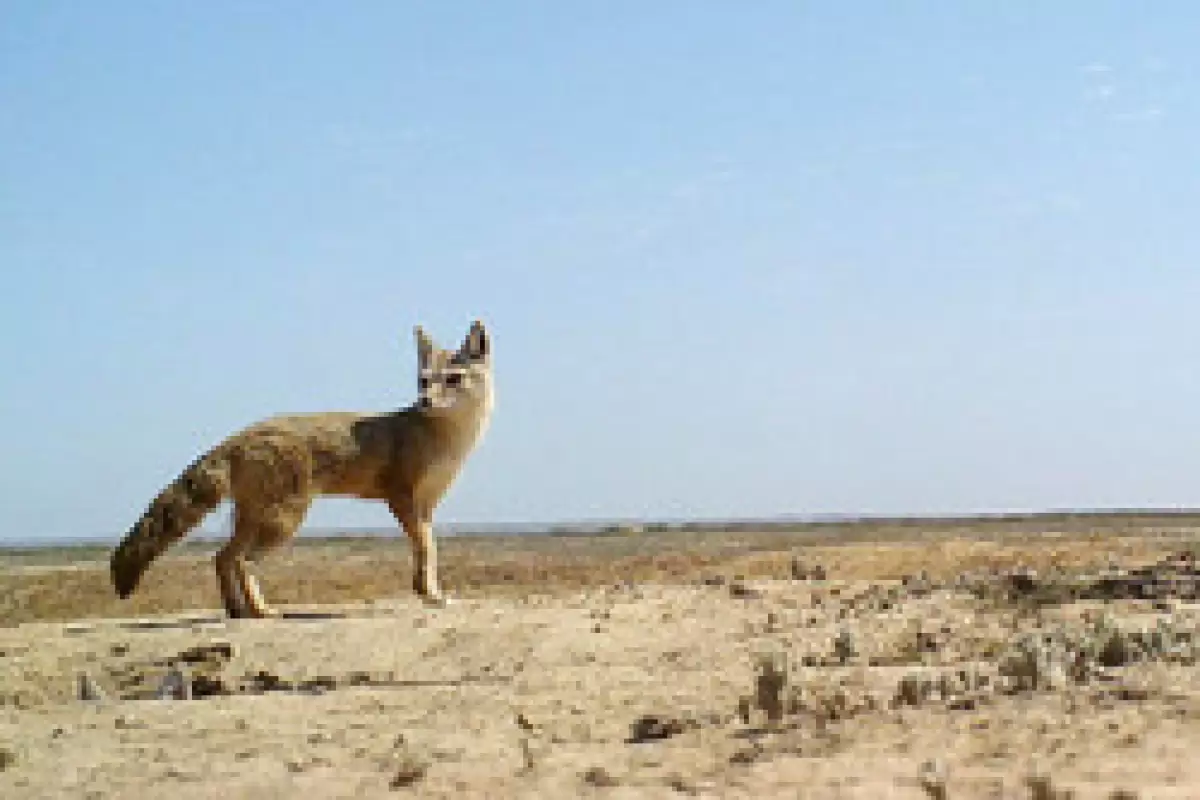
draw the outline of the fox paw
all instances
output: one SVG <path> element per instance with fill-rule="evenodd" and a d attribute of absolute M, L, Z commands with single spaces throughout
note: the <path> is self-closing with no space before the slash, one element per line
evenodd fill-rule
<path fill-rule="evenodd" d="M 426 606 L 437 608 L 445 608 L 453 604 L 454 600 L 443 594 L 420 594 L 421 598 Z"/>
<path fill-rule="evenodd" d="M 240 609 L 227 609 L 227 614 L 230 619 L 272 619 L 282 617 L 282 612 L 275 608 L 264 608 L 260 609 L 246 608 Z"/>

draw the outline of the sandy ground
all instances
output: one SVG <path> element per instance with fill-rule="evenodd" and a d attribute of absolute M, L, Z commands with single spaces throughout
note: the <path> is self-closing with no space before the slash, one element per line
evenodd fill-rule
<path fill-rule="evenodd" d="M 838 548 L 742 549 L 667 579 L 579 586 L 554 583 L 475 587 L 446 609 L 431 609 L 399 592 L 364 602 L 287 605 L 283 620 L 226 620 L 214 610 L 193 609 L 136 618 L 35 612 L 0 629 L 0 797 L 365 797 L 413 794 L 425 797 L 813 797 L 1200 798 L 1200 612 L 1191 562 L 1173 561 L 1179 540 L 1088 536 L 996 546 L 923 537 L 905 543 L 861 541 Z M 58 584 L 60 594 L 102 569 L 100 564 L 42 565 L 8 562 L 8 590 Z M 335 550 L 296 548 L 280 564 L 301 573 L 347 560 Z M 972 570 L 937 569 L 890 577 L 901 565 L 942 564 L 955 545 Z M 155 565 L 162 581 L 190 569 L 187 556 Z M 761 564 L 789 563 L 789 576 L 754 575 L 747 558 Z M 1045 562 L 1052 552 L 1057 572 L 1013 572 L 1012 563 Z M 610 564 L 613 553 L 578 556 Z M 991 559 L 967 558 L 982 547 Z"/>

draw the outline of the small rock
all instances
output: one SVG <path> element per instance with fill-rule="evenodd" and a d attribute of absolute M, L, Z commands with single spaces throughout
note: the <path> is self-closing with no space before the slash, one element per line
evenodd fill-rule
<path fill-rule="evenodd" d="M 394 790 L 411 787 L 423 779 L 428 771 L 428 763 L 406 754 L 402 759 L 400 766 L 389 783 L 389 788 Z"/>
<path fill-rule="evenodd" d="M 854 636 L 851 630 L 847 628 L 842 628 L 834 639 L 833 644 L 833 651 L 836 658 L 843 663 L 855 657 L 858 653 Z"/>
<path fill-rule="evenodd" d="M 743 599 L 755 599 L 763 596 L 761 591 L 739 580 L 734 582 L 729 585 L 729 592 L 732 597 Z"/>
<path fill-rule="evenodd" d="M 156 694 L 156 699 L 169 699 L 188 700 L 192 699 L 192 690 L 191 683 L 180 669 L 173 667 L 165 674 Z"/>
<path fill-rule="evenodd" d="M 923 763 L 920 768 L 918 778 L 921 787 L 932 800 L 945 800 L 948 796 L 946 767 L 936 759 L 932 759 Z"/>
<path fill-rule="evenodd" d="M 684 732 L 688 726 L 683 721 L 678 719 L 653 715 L 644 715 L 636 720 L 631 726 L 631 732 L 627 742 L 632 743 L 640 743 L 667 739 Z"/>
<path fill-rule="evenodd" d="M 96 702 L 105 700 L 106 696 L 104 692 L 98 684 L 85 672 L 78 675 L 78 696 L 81 701 L 90 702 Z"/>
<path fill-rule="evenodd" d="M 619 785 L 619 781 L 610 773 L 602 767 L 596 766 L 588 769 L 582 775 L 583 782 L 589 785 L 599 787 L 611 787 Z"/>

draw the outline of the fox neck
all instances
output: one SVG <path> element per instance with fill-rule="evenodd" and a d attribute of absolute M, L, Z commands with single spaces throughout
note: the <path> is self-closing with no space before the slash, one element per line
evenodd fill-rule
<path fill-rule="evenodd" d="M 431 463 L 426 466 L 414 487 L 414 495 L 429 508 L 434 507 L 452 483 L 468 455 L 474 448 L 482 436 L 489 422 L 494 399 L 490 381 L 483 392 L 471 398 L 464 397 L 452 407 L 443 409 L 422 409 L 417 412 L 432 424 L 438 432 L 438 436 L 446 446 Z"/>

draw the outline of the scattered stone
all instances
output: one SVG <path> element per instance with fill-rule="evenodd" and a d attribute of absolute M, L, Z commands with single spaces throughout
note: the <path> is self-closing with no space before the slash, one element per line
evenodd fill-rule
<path fill-rule="evenodd" d="M 413 750 L 403 733 L 400 733 L 393 744 L 396 755 L 396 771 L 388 785 L 390 789 L 395 790 L 413 787 L 427 776 L 430 762 L 425 758 L 419 757 Z"/>
<path fill-rule="evenodd" d="M 680 734 L 692 726 L 687 721 L 677 718 L 652 715 L 645 715 L 635 720 L 631 727 L 631 731 L 626 743 L 642 743 L 667 739 Z"/>
<path fill-rule="evenodd" d="M 1027 776 L 1024 782 L 1030 793 L 1030 800 L 1073 800 L 1075 792 L 1069 789 L 1059 789 L 1054 786 L 1052 778 L 1048 773 L 1037 771 Z"/>
<path fill-rule="evenodd" d="M 754 742 L 747 747 L 739 749 L 730 756 L 729 763 L 740 765 L 747 765 L 752 764 L 760 760 L 765 754 L 765 750 L 760 742 Z"/>
<path fill-rule="evenodd" d="M 428 769 L 428 764 L 412 758 L 406 758 L 389 783 L 389 788 L 393 790 L 412 787 L 419 782 L 426 776 Z"/>
<path fill-rule="evenodd" d="M 77 695 L 80 700 L 86 702 L 98 702 L 107 699 L 106 695 L 102 688 L 92 679 L 88 673 L 84 672 L 79 674 L 77 680 Z"/>
<path fill-rule="evenodd" d="M 853 632 L 848 628 L 842 628 L 833 640 L 833 653 L 835 658 L 843 664 L 858 655 L 858 650 Z"/>
<path fill-rule="evenodd" d="M 915 640 L 914 645 L 917 653 L 936 653 L 941 648 L 937 637 L 934 633 L 922 630 L 918 630 L 915 635 Z"/>
<path fill-rule="evenodd" d="M 178 667 L 173 667 L 165 674 L 156 694 L 156 699 L 167 699 L 188 700 L 192 699 L 192 686 L 191 682 Z"/>
<path fill-rule="evenodd" d="M 207 697 L 228 695 L 232 693 L 220 676 L 212 676 L 201 673 L 193 676 L 190 682 L 192 697 L 198 699 Z"/>
<path fill-rule="evenodd" d="M 236 651 L 232 643 L 226 642 L 217 642 L 193 647 L 180 652 L 176 657 L 174 661 L 188 664 L 196 664 L 217 662 L 222 663 L 230 661 L 234 656 Z"/>
<path fill-rule="evenodd" d="M 591 786 L 600 787 L 611 787 L 619 785 L 619 780 L 602 767 L 596 766 L 588 769 L 582 775 L 583 782 Z"/>
<path fill-rule="evenodd" d="M 1005 577 L 1006 582 L 1009 588 L 1013 593 L 1021 595 L 1028 595 L 1033 593 L 1038 587 L 1038 576 L 1036 571 L 1031 569 L 1021 568 L 1008 573 Z"/>
<path fill-rule="evenodd" d="M 757 599 L 763 596 L 762 592 L 756 588 L 750 586 L 742 580 L 737 580 L 729 585 L 729 592 L 732 597 L 743 599 Z"/>
<path fill-rule="evenodd" d="M 711 789 L 713 787 L 707 782 L 698 782 L 688 779 L 681 775 L 676 774 L 668 778 L 666 782 L 670 788 L 679 793 L 694 796 Z"/>
<path fill-rule="evenodd" d="M 948 795 L 947 786 L 947 774 L 945 766 L 935 758 L 921 764 L 918 776 L 918 781 L 921 787 L 932 800 L 947 800 Z"/>
<path fill-rule="evenodd" d="M 894 696 L 894 704 L 898 706 L 904 706 L 921 707 L 932 694 L 932 683 L 925 675 L 915 672 L 910 672 L 901 677 Z"/>

